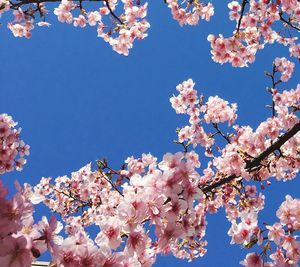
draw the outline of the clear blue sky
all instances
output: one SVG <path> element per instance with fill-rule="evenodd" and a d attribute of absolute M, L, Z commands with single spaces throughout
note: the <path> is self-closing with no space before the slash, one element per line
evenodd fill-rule
<path fill-rule="evenodd" d="M 107 157 L 112 166 L 118 168 L 129 155 L 139 156 L 144 152 L 150 152 L 160 159 L 166 151 L 174 152 L 181 149 L 171 142 L 176 138 L 175 131 L 176 127 L 185 125 L 187 118 L 175 114 L 169 103 L 169 98 L 176 93 L 175 86 L 187 78 L 193 78 L 197 84 L 196 88 L 206 96 L 217 95 L 229 101 L 238 103 L 238 124 L 255 126 L 271 113 L 264 106 L 270 103 L 270 98 L 265 89 L 270 84 L 263 71 L 270 70 L 273 59 L 277 56 L 288 56 L 288 50 L 279 46 L 268 47 L 259 53 L 256 62 L 248 68 L 234 69 L 228 65 L 221 66 L 213 62 L 210 55 L 210 46 L 206 39 L 209 33 L 220 33 L 229 34 L 235 26 L 228 19 L 227 4 L 222 1 L 215 1 L 216 13 L 211 23 L 201 22 L 199 26 L 182 28 L 171 17 L 169 9 L 160 1 L 150 1 L 148 18 L 151 24 L 148 38 L 140 42 L 136 42 L 128 57 L 118 55 L 101 39 L 97 38 L 96 28 L 78 29 L 66 24 L 57 23 L 54 15 L 50 15 L 52 24 L 50 28 L 35 28 L 31 40 L 14 38 L 5 25 L 1 25 L 0 58 L 1 65 L 0 72 L 1 85 L 0 112 L 11 114 L 23 129 L 22 137 L 31 147 L 31 154 L 22 173 L 12 173 L 2 177 L 6 185 L 12 186 L 13 180 L 17 179 L 21 182 L 37 183 L 42 176 L 57 176 L 67 174 L 80 168 L 87 163 L 103 157 Z M 231 246 L 227 232 L 230 226 L 227 222 L 223 210 L 219 214 L 208 217 L 207 239 L 209 243 L 207 256 L 190 263 L 169 257 L 159 258 L 154 266 L 205 266 L 209 267 L 222 266 L 236 266 L 247 252 L 238 246 Z M 277 208 L 287 193 L 299 198 L 299 187 L 300 183 L 297 179 L 288 183 L 275 183 L 266 190 L 266 209 L 262 214 L 263 220 L 272 223 Z M 297 63 L 293 79 L 284 88 L 295 87 L 300 73 L 300 67 Z M 46 212 L 44 208 L 39 208 L 40 213 Z"/>

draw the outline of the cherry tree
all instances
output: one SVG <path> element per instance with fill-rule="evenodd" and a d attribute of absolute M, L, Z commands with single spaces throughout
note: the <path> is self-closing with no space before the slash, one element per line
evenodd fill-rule
<path fill-rule="evenodd" d="M 246 124 L 241 126 L 236 124 L 238 106 L 219 97 L 199 95 L 193 80 L 189 79 L 176 86 L 177 94 L 169 98 L 175 113 L 187 116 L 187 125 L 177 129 L 177 153 L 166 152 L 161 160 L 150 154 L 143 154 L 138 158 L 128 157 L 120 168 L 113 168 L 105 158 L 97 160 L 95 169 L 90 163 L 68 176 L 42 177 L 37 185 L 15 183 L 16 193 L 9 198 L 7 190 L 0 179 L 0 266 L 29 266 L 45 252 L 50 252 L 52 266 L 150 266 L 155 263 L 157 255 L 172 254 L 176 257 L 190 261 L 206 255 L 206 240 L 207 216 L 224 209 L 231 226 L 228 231 L 232 244 L 241 245 L 247 251 L 240 264 L 247 267 L 274 266 L 298 266 L 300 255 L 300 244 L 297 238 L 300 228 L 300 199 L 287 195 L 275 214 L 279 220 L 261 223 L 259 213 L 265 206 L 264 188 L 274 178 L 280 182 L 295 179 L 300 167 L 299 149 L 300 145 L 300 124 L 298 114 L 300 107 L 300 84 L 289 90 L 281 90 L 280 85 L 291 78 L 296 64 L 284 57 L 276 57 L 267 75 L 270 79 L 270 116 L 254 129 Z M 246 1 L 240 3 L 233 1 L 228 4 L 229 18 L 237 24 L 231 37 L 209 35 L 208 40 L 211 44 L 212 59 L 220 64 L 229 63 L 235 67 L 243 67 L 255 61 L 256 51 L 276 42 L 288 47 L 291 57 L 300 58 L 300 47 L 294 34 L 300 31 L 300 2 L 295 0 L 285 1 Z M 147 4 L 140 1 L 122 0 L 68 1 L 62 0 L 53 11 L 59 21 L 72 24 L 76 27 L 97 26 L 97 33 L 119 53 L 127 55 L 135 39 L 145 39 L 150 23 L 146 20 Z M 29 38 L 36 22 L 38 26 L 49 26 L 47 4 L 57 1 L 12 1 L 2 0 L 0 10 L 14 36 Z M 0 175 L 14 170 L 21 171 L 29 153 L 29 146 L 21 138 L 21 130 L 8 114 L 0 114 Z M 195 1 L 165 0 L 165 4 L 180 25 L 196 25 L 201 18 L 208 21 L 215 11 L 212 4 Z M 35 221 L 33 215 L 36 205 L 45 204 L 56 216 Z M 93 238 L 89 232 L 92 226 L 98 230 Z"/>

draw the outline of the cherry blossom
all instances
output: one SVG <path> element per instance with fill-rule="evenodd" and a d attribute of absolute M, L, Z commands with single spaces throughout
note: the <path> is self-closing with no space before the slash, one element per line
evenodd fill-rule
<path fill-rule="evenodd" d="M 299 32 L 299 27 L 300 23 L 298 14 L 300 5 L 298 1 L 270 1 L 242 0 L 241 3 L 233 1 L 228 4 L 229 11 L 229 19 L 235 21 L 236 26 L 231 37 L 224 37 L 221 33 L 218 37 L 213 34 L 208 36 L 208 40 L 211 44 L 211 52 L 213 60 L 221 64 L 229 62 L 234 67 L 244 67 L 254 62 L 257 52 L 262 49 L 268 44 L 278 43 L 288 47 L 292 57 L 299 57 L 299 46 L 296 42 L 298 38 L 291 35 L 291 32 Z M 288 80 L 288 77 L 283 76 L 283 81 Z"/>
<path fill-rule="evenodd" d="M 274 64 L 276 68 L 277 71 L 281 72 L 281 81 L 287 82 L 291 77 L 294 69 L 295 64 L 292 62 L 283 57 L 284 58 L 275 58 Z"/>
<path fill-rule="evenodd" d="M 14 169 L 21 171 L 26 161 L 24 157 L 29 155 L 29 145 L 27 145 L 21 140 L 19 136 L 22 128 L 17 129 L 16 126 L 18 124 L 14 122 L 11 116 L 9 116 L 6 114 L 0 114 L 0 174 L 11 171 Z"/>
<path fill-rule="evenodd" d="M 300 33 L 300 6 L 299 1 L 283 1 L 241 0 L 224 3 L 224 8 L 229 7 L 229 19 L 235 23 L 233 29 L 232 36 L 226 37 L 222 35 L 209 34 L 207 38 L 211 45 L 212 60 L 221 64 L 228 63 L 235 67 L 244 67 L 254 62 L 258 51 L 263 49 L 269 44 L 278 43 L 288 47 L 291 56 L 300 58 L 300 45 L 294 33 Z M 54 7 L 53 12 L 57 17 L 58 21 L 62 23 L 72 24 L 76 27 L 84 28 L 88 26 L 97 27 L 97 36 L 102 38 L 112 46 L 113 50 L 120 54 L 127 55 L 132 47 L 135 40 L 141 40 L 146 38 L 150 24 L 146 18 L 147 14 L 148 3 L 140 0 L 99 0 L 85 1 L 53 0 L 58 3 L 58 7 Z M 53 11 L 48 10 L 48 0 L 40 1 L 33 0 L 27 1 L 13 1 L 1 0 L 0 16 L 4 13 L 13 13 L 14 19 L 7 19 L 7 25 L 15 37 L 23 37 L 30 38 L 35 23 L 39 26 L 48 26 L 52 25 L 46 19 L 46 14 Z M 194 0 L 188 1 L 164 0 L 166 6 L 170 9 L 172 16 L 181 26 L 188 25 L 193 26 L 198 25 L 200 20 L 210 21 L 215 12 L 214 5 L 210 2 Z M 289 79 L 288 71 L 282 77 L 284 82 Z M 36 21 L 39 14 L 40 20 Z"/>
<path fill-rule="evenodd" d="M 276 58 L 271 73 L 266 73 L 271 79 L 273 87 L 268 90 L 270 94 L 271 110 L 270 115 L 255 128 L 245 125 L 237 125 L 237 104 L 232 104 L 218 96 L 198 96 L 195 84 L 191 78 L 176 86 L 178 94 L 170 98 L 171 105 L 178 114 L 187 115 L 187 124 L 177 130 L 177 138 L 174 142 L 181 149 L 174 153 L 166 152 L 160 160 L 149 153 L 137 157 L 129 156 L 119 169 L 112 168 L 105 159 L 96 161 L 96 166 L 90 163 L 69 175 L 55 177 L 42 177 L 39 183 L 33 187 L 28 184 L 21 185 L 16 182 L 16 193 L 9 199 L 7 189 L 0 180 L 0 263 L 4 266 L 29 266 L 45 252 L 50 252 L 52 264 L 59 266 L 153 266 L 158 255 L 171 254 L 178 258 L 191 261 L 205 255 L 207 243 L 206 238 L 207 221 L 208 215 L 216 213 L 223 209 L 230 224 L 228 231 L 232 244 L 238 244 L 247 249 L 257 246 L 257 251 L 248 253 L 240 263 L 245 266 L 297 266 L 300 256 L 300 247 L 297 234 L 300 228 L 300 200 L 288 195 L 276 212 L 279 222 L 260 222 L 260 212 L 265 206 L 264 184 L 270 185 L 272 179 L 287 181 L 295 178 L 300 168 L 298 147 L 300 146 L 300 124 L 297 111 L 300 105 L 300 86 L 290 90 L 280 90 L 277 86 L 283 81 L 289 79 L 294 67 L 292 63 L 284 58 Z M 3 150 L 9 149 L 13 152 L 3 152 L 2 157 L 18 169 L 29 148 L 19 137 L 20 130 L 15 129 L 16 123 L 7 114 L 1 114 L 0 133 Z M 57 215 L 49 220 L 45 217 L 34 219 L 34 207 L 41 202 Z M 85 24 L 90 23 L 85 18 L 78 16 L 77 24 L 83 18 Z M 240 10 L 236 3 L 231 3 L 232 9 Z M 198 145 L 205 149 L 202 155 L 198 150 Z M 97 14 L 92 14 L 92 20 L 98 20 Z M 90 227 L 97 230 L 90 234 Z M 134 14 L 140 10 L 132 9 Z M 277 77 L 278 73 L 286 78 Z"/>
<path fill-rule="evenodd" d="M 116 52 L 124 55 L 128 55 L 129 51 L 132 47 L 133 43 L 136 39 L 140 40 L 147 37 L 147 31 L 150 25 L 145 18 L 147 14 L 147 3 L 142 4 L 139 0 L 136 4 L 134 1 L 99 0 L 95 0 L 88 4 L 83 1 L 56 0 L 60 4 L 54 8 L 53 13 L 57 16 L 57 20 L 62 23 L 72 24 L 76 27 L 82 28 L 89 26 L 97 28 L 97 36 L 103 38 L 105 42 L 108 42 Z M 0 11 L 0 15 L 5 12 L 7 13 L 11 8 L 13 11 L 14 19 L 6 24 L 15 37 L 22 37 L 31 38 L 31 32 L 34 28 L 34 23 L 36 19 L 35 13 L 39 13 L 40 20 L 36 24 L 39 26 L 48 26 L 52 25 L 46 19 L 46 14 L 50 12 L 47 8 L 48 1 L 42 2 L 32 1 L 15 1 L 17 2 L 2 1 Z"/>
<path fill-rule="evenodd" d="M 264 266 L 263 263 L 262 259 L 260 258 L 258 254 L 254 253 L 248 253 L 244 261 L 241 262 L 242 265 L 248 267 L 262 267 Z"/>
<path fill-rule="evenodd" d="M 195 1 L 186 2 L 184 6 L 181 5 L 178 0 L 166 0 L 166 2 L 171 10 L 172 15 L 174 19 L 178 21 L 181 26 L 186 25 L 184 24 L 193 25 L 197 25 L 200 19 L 204 19 L 207 21 L 209 21 L 212 15 L 213 17 L 214 13 L 214 8 L 212 4 L 210 2 L 206 4 Z"/>

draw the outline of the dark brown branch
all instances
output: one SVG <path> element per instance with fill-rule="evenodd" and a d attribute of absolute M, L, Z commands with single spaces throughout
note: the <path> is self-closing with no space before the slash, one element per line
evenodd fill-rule
<path fill-rule="evenodd" d="M 72 195 L 71 192 L 65 193 L 67 192 L 61 191 L 59 190 L 54 187 L 53 186 L 54 191 L 60 194 L 62 194 L 67 197 L 72 198 L 74 202 L 75 201 L 81 203 L 81 207 L 88 206 L 90 207 L 91 205 L 91 203 L 87 201 L 82 200 Z"/>
<path fill-rule="evenodd" d="M 266 158 L 271 154 L 277 150 L 279 150 L 281 146 L 296 134 L 300 131 L 300 122 L 298 122 L 288 131 L 286 133 L 279 137 L 277 141 L 275 142 L 268 148 L 263 152 L 256 158 L 251 161 L 248 161 L 246 164 L 246 169 L 249 171 L 255 167 L 259 166 L 260 162 L 264 160 Z"/>
<path fill-rule="evenodd" d="M 181 142 L 174 140 L 173 142 L 176 144 L 178 144 L 182 146 L 184 150 L 184 153 L 187 153 L 188 152 L 188 148 L 190 145 L 190 143 L 185 144 L 185 142 Z"/>
<path fill-rule="evenodd" d="M 107 7 L 109 10 L 111 14 L 120 24 L 124 24 L 116 14 L 114 13 L 109 4 L 109 1 L 108 0 L 104 0 L 104 2 L 105 2 Z"/>
<path fill-rule="evenodd" d="M 38 11 L 40 15 L 41 19 L 44 15 L 41 7 L 41 3 L 37 3 L 37 8 L 35 9 L 33 14 L 32 15 L 36 12 Z M 13 3 L 11 2 L 10 2 L 11 4 Z M 25 12 L 26 14 L 26 11 Z"/>
<path fill-rule="evenodd" d="M 241 12 L 237 27 L 236 33 L 239 33 L 240 28 L 243 16 L 244 16 L 245 7 L 248 2 L 247 0 L 243 0 L 242 4 L 241 5 Z"/>
<path fill-rule="evenodd" d="M 260 166 L 261 162 L 265 159 L 271 154 L 277 150 L 279 150 L 281 146 L 285 143 L 300 131 L 300 122 L 297 122 L 291 129 L 281 136 L 280 136 L 276 142 L 275 142 L 268 148 L 257 157 L 250 161 L 246 161 L 246 170 L 250 172 L 256 167 Z M 214 189 L 215 189 L 236 179 L 240 177 L 233 174 L 214 183 L 203 188 L 199 187 L 205 194 L 212 191 Z"/>
<path fill-rule="evenodd" d="M 122 197 L 124 197 L 123 193 L 116 187 L 118 186 L 115 186 L 113 182 L 107 177 L 105 173 L 100 170 L 99 170 L 101 177 L 102 177 L 111 185 L 113 189 L 117 191 Z"/>
<path fill-rule="evenodd" d="M 83 10 L 82 1 L 83 0 L 79 0 L 79 7 L 82 13 Z"/>
<path fill-rule="evenodd" d="M 232 181 L 237 178 L 239 178 L 239 177 L 235 175 L 231 175 L 227 177 L 220 180 L 219 181 L 207 186 L 203 188 L 200 188 L 203 192 L 205 194 L 212 191 L 214 189 L 219 187 Z"/>
<path fill-rule="evenodd" d="M 220 134 L 227 142 L 228 143 L 230 144 L 231 142 L 228 136 L 223 133 L 219 128 L 217 123 L 214 123 L 212 124 L 215 129 L 217 130 L 217 134 Z"/>
<path fill-rule="evenodd" d="M 271 90 L 274 89 L 276 89 L 276 86 L 282 82 L 281 80 L 275 81 L 275 74 L 277 71 L 275 64 L 276 63 L 273 63 L 272 74 L 271 74 L 267 72 L 266 75 L 270 77 L 272 82 L 272 87 L 273 88 L 267 90 L 271 93 L 272 97 L 272 114 L 274 118 L 276 112 L 275 111 L 275 106 L 274 97 L 273 97 L 274 95 L 273 90 Z"/>
<path fill-rule="evenodd" d="M 283 17 L 283 13 L 281 12 L 279 13 L 280 17 L 280 20 L 287 24 L 288 25 L 292 28 L 295 29 L 300 32 L 300 28 L 297 27 L 291 23 L 290 19 L 288 20 L 287 20 Z"/>

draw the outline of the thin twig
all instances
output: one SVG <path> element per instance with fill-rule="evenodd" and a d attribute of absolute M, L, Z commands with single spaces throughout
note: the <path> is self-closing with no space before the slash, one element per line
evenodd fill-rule
<path fill-rule="evenodd" d="M 217 133 L 221 135 L 227 142 L 228 143 L 230 144 L 231 142 L 228 136 L 223 133 L 219 128 L 217 123 L 212 123 L 213 127 L 217 130 Z"/>
<path fill-rule="evenodd" d="M 248 2 L 247 0 L 243 0 L 242 4 L 241 5 L 241 12 L 237 27 L 236 33 L 239 33 L 240 28 L 242 19 L 244 14 L 245 8 L 245 7 Z"/>
<path fill-rule="evenodd" d="M 111 183 L 110 184 L 113 188 L 114 189 L 123 197 L 125 196 L 123 194 L 113 183 L 106 175 L 106 174 L 101 171 L 100 170 L 100 174 L 107 182 Z"/>
<path fill-rule="evenodd" d="M 113 11 L 109 4 L 109 1 L 108 0 L 104 0 L 104 2 L 105 2 L 107 7 L 109 10 L 111 14 L 119 23 L 123 25 L 124 24 L 120 19 Z"/>

